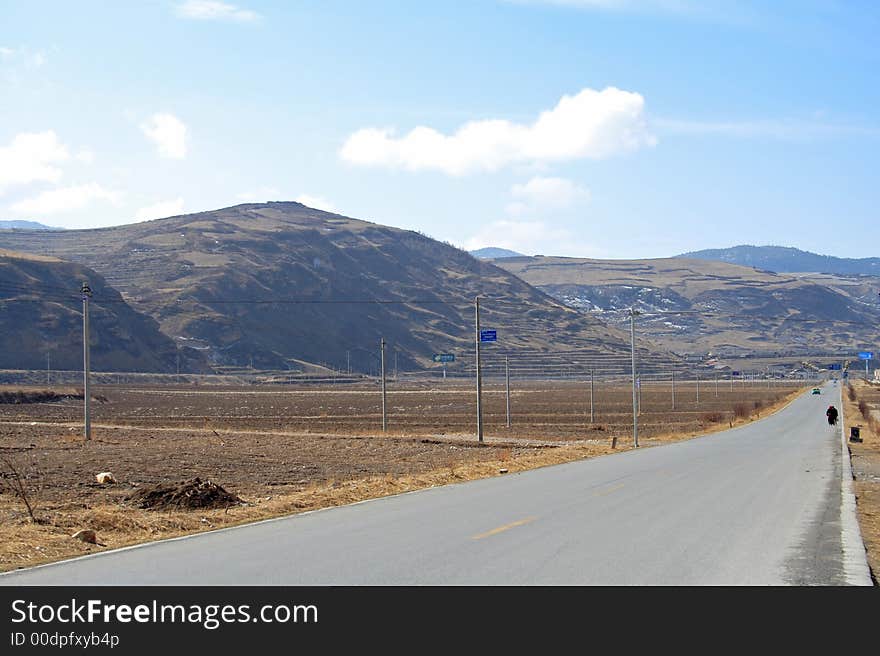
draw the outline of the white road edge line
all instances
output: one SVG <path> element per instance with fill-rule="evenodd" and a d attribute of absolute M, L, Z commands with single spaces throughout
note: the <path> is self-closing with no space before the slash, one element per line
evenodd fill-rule
<path fill-rule="evenodd" d="M 842 383 L 839 390 L 840 395 L 841 473 L 841 505 L 840 509 L 841 523 L 841 539 L 843 555 L 844 577 L 847 585 L 873 586 L 867 561 L 866 553 L 858 522 L 851 461 L 844 428 L 844 405 L 842 401 Z"/>

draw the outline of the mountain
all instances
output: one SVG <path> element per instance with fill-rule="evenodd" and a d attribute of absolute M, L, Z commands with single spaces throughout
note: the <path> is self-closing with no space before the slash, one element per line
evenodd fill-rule
<path fill-rule="evenodd" d="M 470 254 L 481 259 L 495 259 L 511 257 L 523 257 L 523 254 L 508 249 L 493 247 L 487 247 L 471 251 Z"/>
<path fill-rule="evenodd" d="M 481 295 L 482 328 L 497 328 L 499 339 L 486 353 L 519 348 L 539 353 L 574 348 L 583 353 L 627 353 L 627 336 L 596 319 L 563 305 L 492 263 L 473 258 L 468 253 L 419 234 L 312 209 L 293 201 L 253 204 L 102 229 L 59 231 L 10 231 L 0 234 L 0 246 L 36 253 L 45 253 L 89 266 L 108 280 L 133 308 L 156 319 L 165 335 L 181 342 L 202 345 L 214 367 L 253 366 L 258 368 L 299 370 L 306 364 L 325 365 L 339 370 L 376 371 L 380 338 L 386 338 L 389 358 L 402 370 L 433 366 L 432 354 L 443 352 L 459 353 L 464 361 L 474 349 L 474 296 Z"/>
<path fill-rule="evenodd" d="M 37 222 L 21 220 L 0 220 L 0 230 L 14 229 L 37 230 L 62 230 L 63 228 L 52 227 Z"/>
<path fill-rule="evenodd" d="M 871 284 L 880 285 L 880 278 L 866 278 L 860 282 L 830 275 L 783 275 L 733 264 L 696 259 L 600 260 L 538 256 L 498 260 L 499 265 L 569 306 L 589 311 L 613 324 L 628 325 L 630 306 L 644 313 L 639 327 L 656 344 L 679 353 L 737 355 L 752 353 L 789 355 L 823 352 L 850 352 L 880 342 L 880 305 L 870 292 Z"/>
<path fill-rule="evenodd" d="M 87 280 L 94 294 L 90 302 L 91 364 L 94 371 L 127 371 L 172 372 L 176 370 L 177 351 L 173 340 L 162 334 L 156 321 L 133 310 L 111 286 L 96 272 L 83 266 L 44 256 L 0 250 L 0 369 L 39 369 L 47 367 L 47 351 L 51 368 L 59 370 L 82 370 L 82 303 L 79 291 L 82 282 Z M 182 353 L 182 370 L 205 370 L 203 359 L 197 352 L 186 349 Z"/>
<path fill-rule="evenodd" d="M 794 272 L 810 272 L 849 275 L 867 275 L 880 276 L 880 258 L 876 257 L 855 259 L 821 255 L 789 247 L 740 245 L 731 248 L 702 250 L 683 254 L 676 257 L 727 262 L 779 273 Z"/>

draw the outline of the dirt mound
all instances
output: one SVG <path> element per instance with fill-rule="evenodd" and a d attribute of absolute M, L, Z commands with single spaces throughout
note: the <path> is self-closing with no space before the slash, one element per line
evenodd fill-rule
<path fill-rule="evenodd" d="M 0 404 L 19 404 L 38 403 L 57 402 L 68 397 L 51 391 L 33 391 L 13 390 L 11 391 L 0 391 Z"/>
<path fill-rule="evenodd" d="M 197 477 L 191 480 L 174 483 L 160 483 L 137 490 L 127 498 L 140 508 L 157 510 L 223 508 L 243 503 L 239 497 L 227 491 L 222 487 L 209 480 L 202 480 Z"/>

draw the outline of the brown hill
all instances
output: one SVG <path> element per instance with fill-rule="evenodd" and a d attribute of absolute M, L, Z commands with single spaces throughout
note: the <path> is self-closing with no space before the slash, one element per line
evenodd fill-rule
<path fill-rule="evenodd" d="M 92 368 L 97 371 L 128 371 L 173 372 L 176 367 L 177 350 L 174 341 L 161 333 L 157 322 L 135 311 L 124 302 L 118 291 L 109 286 L 101 275 L 83 266 L 62 261 L 52 257 L 0 250 L 0 369 L 38 369 L 47 367 L 47 352 L 51 369 L 77 370 L 82 368 L 82 304 L 79 289 L 83 281 L 88 281 L 94 293 L 90 307 Z M 199 354 L 188 349 L 182 356 L 190 369 L 205 368 Z"/>
<path fill-rule="evenodd" d="M 155 318 L 166 335 L 206 346 L 213 365 L 297 370 L 303 362 L 326 365 L 339 370 L 375 371 L 379 339 L 384 336 L 400 370 L 431 366 L 431 354 L 450 351 L 464 355 L 473 351 L 473 297 L 483 294 L 483 328 L 497 328 L 500 342 L 492 347 L 543 352 L 564 349 L 600 354 L 627 353 L 627 337 L 593 318 L 563 305 L 492 263 L 480 261 L 463 251 L 416 233 L 322 212 L 291 202 L 240 205 L 230 208 L 105 229 L 46 232 L 11 231 L 0 234 L 0 246 L 50 255 L 89 265 L 106 278 L 134 308 Z"/>
<path fill-rule="evenodd" d="M 654 343 L 681 353 L 764 354 L 850 353 L 878 342 L 880 309 L 867 290 L 879 281 L 841 276 L 772 273 L 729 263 L 679 258 L 636 260 L 598 260 L 541 256 L 499 259 L 495 263 L 570 306 L 589 311 L 613 323 L 626 321 L 628 307 L 634 307 L 646 314 L 639 322 Z"/>

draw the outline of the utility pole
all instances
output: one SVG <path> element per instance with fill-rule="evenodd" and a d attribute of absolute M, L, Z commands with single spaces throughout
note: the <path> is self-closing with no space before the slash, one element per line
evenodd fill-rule
<path fill-rule="evenodd" d="M 672 372 L 672 395 L 671 393 L 672 399 L 672 410 L 675 410 L 675 370 L 673 367 Z"/>
<path fill-rule="evenodd" d="M 47 378 L 46 380 L 47 382 L 47 386 L 50 385 L 50 351 L 47 351 L 47 363 L 46 374 Z"/>
<path fill-rule="evenodd" d="M 346 350 L 347 362 L 347 374 L 351 376 L 351 367 L 350 350 Z"/>
<path fill-rule="evenodd" d="M 483 423 L 481 397 L 482 391 L 480 348 L 481 346 L 480 323 L 480 309 L 479 296 L 475 296 L 475 328 L 476 364 L 476 382 L 477 400 L 476 404 L 477 422 L 477 435 L 479 443 L 483 443 Z"/>
<path fill-rule="evenodd" d="M 83 281 L 81 288 L 81 293 L 83 305 L 83 352 L 84 386 L 84 440 L 91 440 L 90 405 L 90 339 L 89 316 L 89 300 L 92 296 L 92 292 L 87 281 Z"/>
<path fill-rule="evenodd" d="M 641 381 L 641 377 L 640 372 L 637 379 L 638 401 L 638 414 L 640 417 L 641 411 L 642 392 Z"/>
<path fill-rule="evenodd" d="M 386 397 L 386 386 L 385 363 L 385 351 L 386 343 L 384 337 L 380 339 L 381 365 L 381 380 L 382 402 L 382 429 L 384 433 L 387 429 Z"/>
<path fill-rule="evenodd" d="M 700 402 L 700 379 L 699 372 L 697 372 L 696 375 L 696 402 L 698 406 Z"/>
<path fill-rule="evenodd" d="M 636 366 L 634 318 L 637 313 L 635 309 L 631 308 L 630 312 L 631 334 L 631 358 L 632 368 L 633 422 L 633 439 L 634 447 L 638 448 L 638 402 L 636 384 Z"/>
<path fill-rule="evenodd" d="M 399 373 L 398 362 L 398 352 L 396 348 L 395 351 L 395 372 L 394 377 L 395 381 L 398 380 Z"/>
<path fill-rule="evenodd" d="M 505 367 L 506 389 L 506 405 L 507 427 L 510 428 L 511 424 L 511 417 L 510 394 L 510 379 L 509 360 L 509 356 L 505 354 Z"/>
<path fill-rule="evenodd" d="M 594 371 L 591 367 L 590 374 L 590 423 L 592 424 L 594 421 Z"/>

